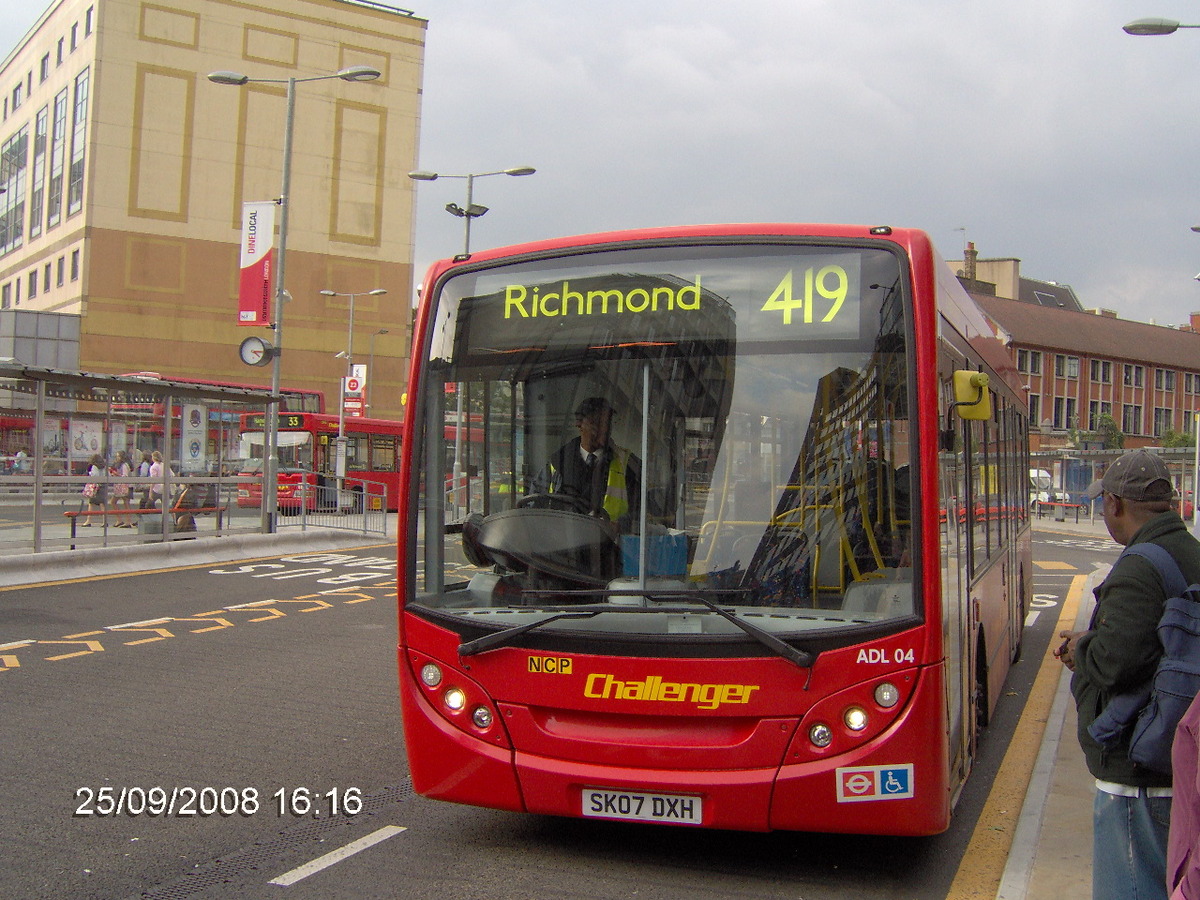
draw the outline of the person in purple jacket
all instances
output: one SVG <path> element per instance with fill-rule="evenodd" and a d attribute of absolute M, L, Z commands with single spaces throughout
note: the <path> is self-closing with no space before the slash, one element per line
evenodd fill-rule
<path fill-rule="evenodd" d="M 1171 900 L 1200 900 L 1200 770 L 1197 765 L 1200 754 L 1200 697 L 1191 704 L 1177 728 L 1172 748 L 1172 768 L 1174 775 L 1174 794 L 1170 819 L 1167 864 L 1167 886 Z"/>

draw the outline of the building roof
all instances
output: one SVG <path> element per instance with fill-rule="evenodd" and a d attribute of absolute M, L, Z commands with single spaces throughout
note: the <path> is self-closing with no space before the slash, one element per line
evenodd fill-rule
<path fill-rule="evenodd" d="M 1078 311 L 1084 310 L 1072 288 L 1068 285 L 1042 281 L 1021 277 L 1019 281 L 1019 300 L 1023 302 L 1032 303 L 1049 308 L 1057 308 Z"/>
<path fill-rule="evenodd" d="M 981 309 L 1006 333 L 1013 343 L 1025 347 L 1050 349 L 1075 355 L 1120 360 L 1169 368 L 1200 368 L 1200 333 L 1026 302 L 972 294 Z"/>

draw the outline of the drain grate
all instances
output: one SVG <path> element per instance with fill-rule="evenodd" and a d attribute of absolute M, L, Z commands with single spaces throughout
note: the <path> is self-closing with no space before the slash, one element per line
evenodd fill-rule
<path fill-rule="evenodd" d="M 264 840 L 203 865 L 173 882 L 144 891 L 136 896 L 140 900 L 185 900 L 209 888 L 226 883 L 247 873 L 258 870 L 266 863 L 289 851 L 327 836 L 332 830 L 349 827 L 361 821 L 364 815 L 374 815 L 391 805 L 403 802 L 415 794 L 408 780 L 398 785 L 389 786 L 364 797 L 362 811 L 354 817 L 343 815 L 337 817 L 301 822 L 270 839 Z"/>

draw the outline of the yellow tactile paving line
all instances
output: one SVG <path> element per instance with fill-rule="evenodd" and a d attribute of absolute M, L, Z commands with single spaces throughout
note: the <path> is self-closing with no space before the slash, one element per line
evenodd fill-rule
<path fill-rule="evenodd" d="M 994 900 L 1000 884 L 1019 818 L 1061 673 L 1061 664 L 1048 653 L 1040 667 L 1021 717 L 1018 723 L 953 882 L 947 895 L 948 900 Z M 1063 603 L 1055 633 L 1074 624 L 1087 576 L 1081 573 L 1073 579 Z"/>

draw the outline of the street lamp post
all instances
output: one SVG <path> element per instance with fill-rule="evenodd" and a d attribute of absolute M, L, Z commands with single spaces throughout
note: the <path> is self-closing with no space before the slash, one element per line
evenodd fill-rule
<path fill-rule="evenodd" d="M 451 214 L 464 219 L 465 229 L 464 254 L 470 254 L 470 235 L 472 218 L 477 218 L 488 212 L 488 208 L 473 203 L 473 183 L 476 178 L 498 175 L 521 176 L 534 174 L 536 170 L 529 166 L 521 166 L 493 172 L 462 174 L 447 174 L 420 170 L 407 173 L 410 179 L 421 181 L 433 181 L 439 178 L 461 178 L 467 181 L 467 194 L 465 207 L 460 207 L 454 203 L 448 203 L 445 208 Z"/>
<path fill-rule="evenodd" d="M 449 174 L 420 170 L 409 172 L 408 178 L 420 181 L 433 181 L 439 178 L 461 178 L 466 180 L 467 186 L 466 207 L 460 207 L 454 203 L 448 203 L 445 208 L 451 214 L 464 219 L 465 232 L 463 255 L 469 256 L 470 248 L 471 220 L 487 213 L 489 208 L 473 203 L 473 183 L 476 178 L 498 175 L 523 176 L 534 174 L 537 170 L 530 166 L 522 166 L 492 172 L 461 174 Z M 464 430 L 463 409 L 463 383 L 458 383 L 456 391 L 456 432 L 452 481 L 452 486 L 456 516 L 459 506 L 462 472 L 461 458 L 462 444 L 462 435 Z"/>
<path fill-rule="evenodd" d="M 374 343 L 377 336 L 389 333 L 388 329 L 382 328 L 376 331 L 370 336 L 369 347 L 369 358 L 367 371 L 366 388 L 366 395 L 365 400 L 367 409 L 371 409 L 371 396 L 374 373 L 374 356 L 375 354 Z"/>
<path fill-rule="evenodd" d="M 352 82 L 375 80 L 382 74 L 379 70 L 366 66 L 352 66 L 331 74 L 288 79 L 252 78 L 233 71 L 214 71 L 207 76 L 210 81 L 222 85 L 242 86 L 252 83 L 286 84 L 286 106 L 282 156 L 282 181 L 281 194 L 277 202 L 280 207 L 279 234 L 279 249 L 277 263 L 273 329 L 274 335 L 272 354 L 271 398 L 267 408 L 263 471 L 262 514 L 265 531 L 276 532 L 278 473 L 279 410 L 281 383 L 282 330 L 284 303 L 287 298 L 285 270 L 295 109 L 295 84 L 336 78 Z"/>
<path fill-rule="evenodd" d="M 343 489 L 346 465 L 345 408 L 346 407 L 347 379 L 353 376 L 353 338 L 355 299 L 360 293 L 372 296 L 378 296 L 387 294 L 386 289 L 378 288 L 365 292 L 336 292 L 328 289 L 320 291 L 322 295 L 330 297 L 349 297 L 347 349 L 344 354 L 346 361 L 346 375 L 341 384 L 339 395 L 339 410 L 338 433 L 335 458 L 335 468 L 339 501 L 339 507 Z"/>
<path fill-rule="evenodd" d="M 1185 24 L 1172 20 L 1161 18 L 1142 18 L 1126 24 L 1123 29 L 1127 34 L 1138 36 L 1151 36 L 1171 34 L 1181 28 L 1200 28 L 1200 25 Z"/>

